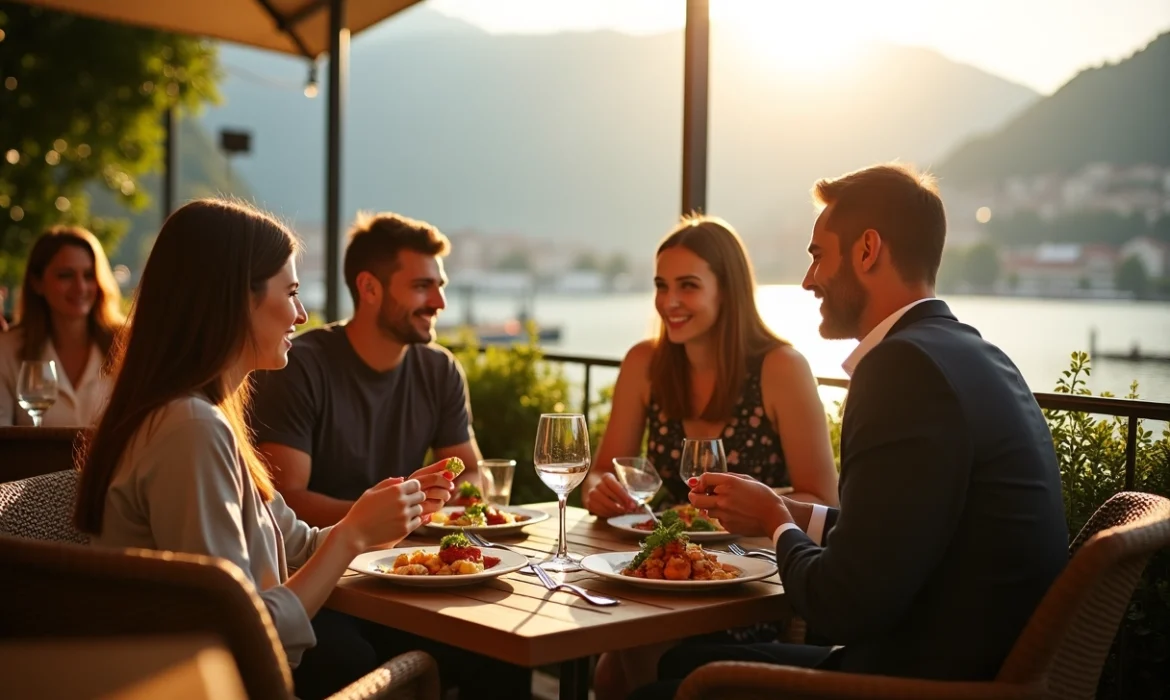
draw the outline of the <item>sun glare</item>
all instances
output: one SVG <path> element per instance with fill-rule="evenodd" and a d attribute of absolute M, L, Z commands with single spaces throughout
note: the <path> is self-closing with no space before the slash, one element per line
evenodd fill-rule
<path fill-rule="evenodd" d="M 861 33 L 840 10 L 803 0 L 713 0 L 711 4 L 712 22 L 732 28 L 750 50 L 759 55 L 761 61 L 796 76 L 814 78 L 823 76 L 849 64 L 857 55 L 861 42 Z"/>

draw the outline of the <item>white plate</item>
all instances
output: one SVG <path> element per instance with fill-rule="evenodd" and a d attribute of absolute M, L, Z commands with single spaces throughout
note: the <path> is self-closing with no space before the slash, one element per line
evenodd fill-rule
<path fill-rule="evenodd" d="M 463 530 L 477 532 L 490 532 L 499 533 L 517 530 L 526 526 L 547 520 L 550 516 L 543 511 L 516 506 L 506 506 L 502 508 L 496 506 L 499 510 L 517 515 L 523 515 L 529 517 L 526 521 L 497 525 L 473 526 L 440 525 L 429 522 L 424 526 L 438 532 L 457 532 Z M 441 510 L 448 515 L 465 510 L 466 506 L 447 506 Z"/>
<path fill-rule="evenodd" d="M 529 565 L 527 557 L 506 550 L 486 548 L 480 550 L 484 556 L 498 557 L 500 561 L 494 567 L 475 574 L 437 576 L 429 575 L 412 576 L 398 575 L 378 571 L 374 568 L 379 564 L 391 566 L 399 554 L 410 554 L 419 550 L 429 553 L 437 552 L 439 547 L 410 547 L 368 552 L 356 557 L 348 568 L 362 574 L 392 581 L 405 586 L 426 587 L 451 587 L 471 585 L 509 573 L 514 572 Z"/>
<path fill-rule="evenodd" d="M 777 573 L 777 567 L 775 563 L 759 558 L 744 557 L 721 553 L 716 554 L 718 561 L 737 567 L 741 572 L 741 576 L 733 579 L 702 581 L 678 581 L 640 578 L 622 575 L 621 571 L 631 562 L 638 553 L 632 551 L 596 554 L 585 557 L 581 562 L 582 568 L 597 575 L 637 586 L 661 590 L 680 591 L 726 587 L 767 578 Z"/>
<path fill-rule="evenodd" d="M 643 538 L 649 535 L 651 531 L 637 529 L 632 525 L 649 520 L 649 514 L 643 512 L 611 517 L 606 520 L 607 524 L 621 531 L 637 535 Z M 698 543 L 724 541 L 734 539 L 737 535 L 724 531 L 686 532 L 690 541 Z"/>

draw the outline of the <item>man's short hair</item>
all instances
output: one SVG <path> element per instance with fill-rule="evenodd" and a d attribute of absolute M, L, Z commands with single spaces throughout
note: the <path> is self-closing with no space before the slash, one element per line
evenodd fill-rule
<path fill-rule="evenodd" d="M 357 276 L 364 271 L 374 275 L 385 285 L 396 269 L 399 252 L 405 249 L 432 256 L 446 256 L 450 249 L 450 242 L 434 225 L 390 212 L 376 214 L 360 213 L 349 231 L 344 260 L 344 277 L 355 307 L 358 303 Z"/>
<path fill-rule="evenodd" d="M 920 172 L 910 165 L 891 163 L 869 167 L 836 178 L 819 180 L 814 186 L 813 195 L 816 202 L 832 209 L 825 227 L 839 236 L 843 254 L 867 228 L 876 230 L 889 250 L 894 267 L 906 282 L 935 284 L 946 236 L 946 219 L 944 207 L 933 176 Z"/>

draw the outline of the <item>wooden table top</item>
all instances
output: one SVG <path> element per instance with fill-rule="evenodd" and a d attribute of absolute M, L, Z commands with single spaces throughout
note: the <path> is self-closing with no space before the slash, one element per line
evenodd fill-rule
<path fill-rule="evenodd" d="M 574 583 L 589 591 L 621 599 L 620 606 L 596 607 L 568 592 L 549 592 L 534 576 L 511 573 L 479 585 L 432 589 L 406 587 L 352 572 L 342 578 L 326 604 L 331 609 L 529 668 L 567 661 L 618 649 L 677 640 L 694 635 L 787 617 L 788 609 L 778 577 L 713 590 L 682 593 L 652 590 L 601 578 L 583 571 L 553 578 Z M 638 550 L 638 537 L 615 529 L 579 508 L 568 508 L 566 524 L 571 555 Z M 511 536 L 493 536 L 492 540 L 532 554 L 548 555 L 556 550 L 558 524 L 556 502 L 524 505 L 549 512 L 552 517 Z M 401 547 L 435 545 L 438 539 L 421 530 L 419 535 L 402 542 Z M 739 538 L 742 546 L 771 547 L 767 539 Z M 726 543 L 713 543 L 712 548 L 723 549 Z"/>

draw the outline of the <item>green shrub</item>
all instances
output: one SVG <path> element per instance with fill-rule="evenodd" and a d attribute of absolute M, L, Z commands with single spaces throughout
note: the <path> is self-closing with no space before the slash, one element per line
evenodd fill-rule
<path fill-rule="evenodd" d="M 1118 417 L 1096 417 L 1085 413 L 1061 411 L 1045 411 L 1061 469 L 1064 502 L 1071 541 L 1098 507 L 1114 494 L 1125 489 L 1126 419 Z M 1124 697 L 1164 698 L 1170 685 L 1170 553 L 1162 552 L 1153 557 L 1139 582 L 1126 616 L 1126 655 L 1129 666 L 1128 685 Z M 1133 490 L 1170 496 L 1170 428 L 1164 427 L 1159 438 L 1139 423 Z M 1090 396 L 1085 380 L 1092 373 L 1087 353 L 1073 353 L 1069 369 L 1064 371 L 1055 389 L 1056 393 Z M 1116 643 L 1103 672 L 1098 698 L 1120 698 L 1117 680 L 1117 647 Z M 1126 398 L 1138 399 L 1136 381 Z"/>
<path fill-rule="evenodd" d="M 537 427 L 541 413 L 563 412 L 569 404 L 570 385 L 560 367 L 544 361 L 542 353 L 535 340 L 509 347 L 488 346 L 482 353 L 474 337 L 467 337 L 456 354 L 467 376 L 472 407 L 472 420 L 477 442 L 485 458 L 516 459 L 517 465 L 513 485 L 511 502 L 517 504 L 555 500 L 555 494 L 540 481 L 534 470 L 532 461 Z M 575 491 L 576 499 L 579 503 L 579 492 Z"/>

